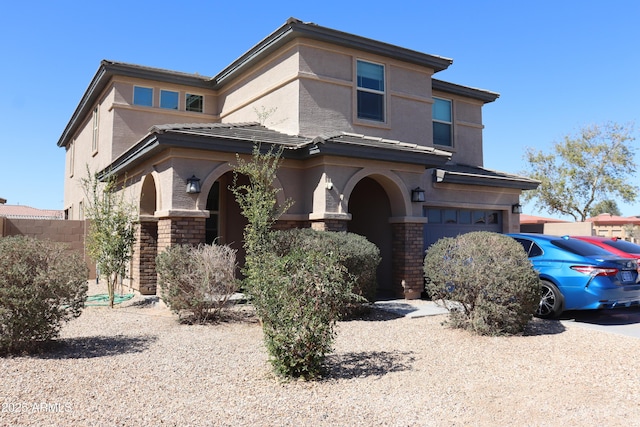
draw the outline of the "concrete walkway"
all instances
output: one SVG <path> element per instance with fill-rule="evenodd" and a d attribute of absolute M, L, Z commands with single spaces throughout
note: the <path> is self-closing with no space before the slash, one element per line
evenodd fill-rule
<path fill-rule="evenodd" d="M 427 316 L 439 315 L 448 313 L 448 310 L 439 303 L 423 300 L 407 300 L 399 299 L 397 300 L 388 300 L 375 302 L 375 306 L 383 310 L 402 316 L 412 318 L 417 318 Z"/>

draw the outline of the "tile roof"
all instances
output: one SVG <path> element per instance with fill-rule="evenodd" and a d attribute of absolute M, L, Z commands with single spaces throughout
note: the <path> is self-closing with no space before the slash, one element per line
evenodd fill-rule
<path fill-rule="evenodd" d="M 592 222 L 596 224 L 605 225 L 618 225 L 633 224 L 640 225 L 640 218 L 634 216 L 630 217 L 626 217 L 618 216 L 607 213 L 604 213 L 597 216 L 586 219 L 586 222 Z"/>
<path fill-rule="evenodd" d="M 518 188 L 524 190 L 537 188 L 541 182 L 530 178 L 499 171 L 492 170 L 477 166 L 449 163 L 433 171 L 434 177 L 434 182 L 441 183 L 451 183 L 492 186 Z"/>
<path fill-rule="evenodd" d="M 285 149 L 282 157 L 294 159 L 304 159 L 318 155 L 340 156 L 353 158 L 383 160 L 423 165 L 428 168 L 445 164 L 452 157 L 449 152 L 416 144 L 345 132 L 339 132 L 314 138 L 282 133 L 268 128 L 255 122 L 235 123 L 180 123 L 156 125 L 151 127 L 148 134 L 99 173 L 119 173 L 137 164 L 161 150 L 172 147 L 202 150 L 251 154 L 255 143 L 280 146 Z"/>
<path fill-rule="evenodd" d="M 60 210 L 44 210 L 22 205 L 8 205 L 4 204 L 0 206 L 0 216 L 18 219 L 47 219 L 64 220 L 64 211 Z"/>

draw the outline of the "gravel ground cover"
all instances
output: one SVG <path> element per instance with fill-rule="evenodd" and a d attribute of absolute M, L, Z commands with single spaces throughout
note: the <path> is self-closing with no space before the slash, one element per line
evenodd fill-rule
<path fill-rule="evenodd" d="M 161 304 L 148 304 L 139 296 L 113 309 L 92 306 L 63 328 L 61 339 L 42 355 L 0 358 L 0 426 L 436 426 L 640 426 L 640 393 L 639 340 L 554 321 L 533 320 L 523 337 L 479 337 L 443 326 L 444 315 L 418 318 L 399 317 L 377 309 L 365 318 L 339 323 L 335 352 L 328 358 L 328 377 L 318 382 L 281 382 L 271 374 L 260 328 L 248 306 L 236 311 L 233 317 L 215 325 L 180 325 L 173 314 Z"/>

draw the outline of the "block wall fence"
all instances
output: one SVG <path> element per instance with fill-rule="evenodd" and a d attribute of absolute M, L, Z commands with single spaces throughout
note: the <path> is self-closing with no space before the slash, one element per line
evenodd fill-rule
<path fill-rule="evenodd" d="M 87 221 L 81 220 L 59 220 L 37 219 L 22 219 L 0 217 L 0 238 L 19 235 L 25 236 L 62 243 L 68 245 L 68 250 L 77 252 L 84 258 L 89 270 L 89 279 L 96 279 L 96 271 L 95 264 L 86 253 L 85 248 L 85 242 L 88 226 Z"/>

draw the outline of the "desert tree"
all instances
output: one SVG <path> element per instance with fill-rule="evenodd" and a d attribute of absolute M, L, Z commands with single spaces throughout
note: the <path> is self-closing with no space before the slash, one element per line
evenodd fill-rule
<path fill-rule="evenodd" d="M 100 273 L 106 277 L 107 286 L 109 297 L 109 305 L 113 308 L 115 293 L 115 288 L 118 278 L 126 275 L 127 267 L 133 256 L 133 249 L 136 239 L 137 210 L 133 204 L 126 201 L 124 191 L 118 191 L 117 175 L 108 173 L 101 177 L 98 173 L 92 173 L 87 166 L 87 177 L 80 180 L 86 197 L 85 216 L 89 221 L 89 230 L 87 238 L 87 252 L 96 263 Z"/>
<path fill-rule="evenodd" d="M 541 182 L 537 189 L 525 192 L 522 198 L 526 201 L 535 201 L 535 206 L 554 214 L 569 215 L 577 221 L 585 221 L 595 204 L 607 200 L 622 200 L 626 202 L 633 202 L 637 199 L 638 187 L 631 183 L 636 170 L 633 126 L 609 122 L 602 125 L 592 125 L 583 127 L 574 135 L 568 135 L 560 142 L 555 142 L 550 152 L 545 152 L 531 148 L 526 149 L 525 159 L 528 163 L 528 170 L 523 173 Z"/>

